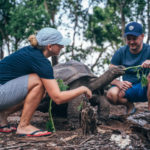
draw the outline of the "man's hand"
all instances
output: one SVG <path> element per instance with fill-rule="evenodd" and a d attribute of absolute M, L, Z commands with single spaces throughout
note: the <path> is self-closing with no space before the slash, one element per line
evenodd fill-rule
<path fill-rule="evenodd" d="M 119 98 L 123 98 L 125 96 L 125 92 L 127 89 L 132 87 L 132 83 L 128 81 L 120 81 L 120 84 L 116 85 L 120 88 L 119 96 L 118 94 Z"/>
<path fill-rule="evenodd" d="M 126 91 L 127 89 L 132 87 L 132 83 L 128 81 L 120 81 L 117 85 L 120 89 L 121 90 Z"/>
<path fill-rule="evenodd" d="M 150 60 L 147 60 L 143 62 L 141 66 L 144 68 L 150 68 Z"/>

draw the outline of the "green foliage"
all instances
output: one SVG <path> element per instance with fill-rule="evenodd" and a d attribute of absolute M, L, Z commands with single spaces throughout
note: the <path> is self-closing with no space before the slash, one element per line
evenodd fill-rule
<path fill-rule="evenodd" d="M 15 38 L 15 41 L 13 42 L 20 42 L 27 38 L 28 38 L 28 36 L 32 34 L 36 31 L 42 28 L 43 27 L 51 25 L 49 23 L 50 16 L 46 11 L 43 3 L 37 4 L 37 0 L 31 0 L 33 1 L 25 0 L 22 2 L 24 3 L 19 3 L 15 8 L 11 8 L 10 11 L 10 20 L 8 25 L 6 26 L 7 30 L 8 31 L 10 36 Z M 15 48 L 17 48 L 16 46 Z"/>
<path fill-rule="evenodd" d="M 146 86 L 148 82 L 146 74 L 145 75 L 142 71 L 142 76 L 141 81 L 142 87 Z"/>
<path fill-rule="evenodd" d="M 49 26 L 58 28 L 60 25 L 72 39 L 72 45 L 63 50 L 61 57 L 64 61 L 68 60 L 73 59 L 84 62 L 90 66 L 92 70 L 97 70 L 100 68 L 104 67 L 104 63 L 108 63 L 112 56 L 114 51 L 115 51 L 124 43 L 123 34 L 124 25 L 131 21 L 137 21 L 142 23 L 145 29 L 145 33 L 149 36 L 149 31 L 150 32 L 148 27 L 150 23 L 148 19 L 150 18 L 149 14 L 149 9 L 150 5 L 149 1 L 145 0 L 94 0 L 86 1 L 86 6 L 83 0 L 17 0 L 0 0 L 0 49 L 3 50 L 3 47 L 7 47 L 9 53 L 11 53 L 11 49 L 16 50 L 20 47 L 22 43 L 25 44 L 26 40 L 30 34 L 32 34 L 36 32 L 43 27 Z M 98 57 L 91 61 L 92 62 L 86 61 L 95 53 Z M 83 38 L 84 43 L 87 42 L 86 46 L 81 43 Z M 150 42 L 150 38 L 147 38 L 147 43 Z M 79 45 L 79 40 L 81 44 Z M 111 54 L 109 53 L 111 49 Z"/>
<path fill-rule="evenodd" d="M 147 75 L 150 70 L 150 69 L 147 70 L 149 71 L 145 73 L 144 70 L 145 69 L 140 66 L 142 65 L 137 65 L 139 66 L 134 66 L 125 68 L 125 71 L 130 69 L 134 69 L 135 72 L 137 72 L 137 78 L 142 81 L 141 82 L 142 87 L 146 86 L 148 82 L 147 79 Z M 140 72 L 141 72 L 141 73 L 140 74 Z"/>
<path fill-rule="evenodd" d="M 81 111 L 83 106 L 83 101 L 81 101 L 79 106 L 77 107 L 77 111 Z"/>
<path fill-rule="evenodd" d="M 90 15 L 89 18 L 88 28 L 85 34 L 86 38 L 92 42 L 96 42 L 97 45 L 102 46 L 106 43 L 105 42 L 115 43 L 117 44 L 121 43 L 121 34 L 120 27 L 119 29 L 120 24 L 118 24 L 118 19 L 113 17 L 114 15 L 114 10 L 110 8 L 101 8 L 96 6 L 96 7 L 93 8 L 93 14 Z"/>
<path fill-rule="evenodd" d="M 6 27 L 9 23 L 11 18 L 10 17 L 10 9 L 13 9 L 14 8 L 16 4 L 15 0 L 8 0 L 10 1 L 6 0 L 0 0 L 0 48 L 3 49 L 4 44 L 7 43 L 8 43 L 8 37 L 9 33 Z"/>
<path fill-rule="evenodd" d="M 56 131 L 53 119 L 52 114 L 52 99 L 50 99 L 49 110 L 49 120 L 46 124 L 46 129 L 51 132 L 56 132 Z"/>
<path fill-rule="evenodd" d="M 57 79 L 58 84 L 61 91 L 65 91 L 70 87 L 67 85 L 65 85 L 62 79 Z"/>
<path fill-rule="evenodd" d="M 141 70 L 141 65 L 137 65 L 139 66 L 133 66 L 125 68 L 125 71 L 130 69 L 134 69 L 135 71 L 139 72 L 140 68 Z"/>
<path fill-rule="evenodd" d="M 53 119 L 52 114 L 52 99 L 50 99 L 49 110 L 49 120 L 46 124 L 46 129 L 51 132 L 55 132 L 56 131 Z M 64 83 L 62 79 L 57 79 L 57 82 L 61 91 L 66 91 L 69 87 L 66 85 Z"/>

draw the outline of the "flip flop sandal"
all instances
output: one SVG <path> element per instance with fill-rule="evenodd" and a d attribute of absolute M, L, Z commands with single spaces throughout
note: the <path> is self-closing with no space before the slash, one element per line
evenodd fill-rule
<path fill-rule="evenodd" d="M 52 134 L 52 132 L 48 132 L 37 134 L 35 133 L 41 132 L 45 132 L 42 130 L 37 130 L 29 134 L 18 134 L 18 136 L 22 136 L 35 137 L 47 136 Z"/>
<path fill-rule="evenodd" d="M 16 131 L 16 128 L 11 126 L 12 125 L 7 124 L 9 125 L 0 126 L 0 132 L 5 133 L 10 133 Z"/>
<path fill-rule="evenodd" d="M 126 115 L 132 115 L 136 113 L 137 109 L 134 107 L 129 114 Z"/>

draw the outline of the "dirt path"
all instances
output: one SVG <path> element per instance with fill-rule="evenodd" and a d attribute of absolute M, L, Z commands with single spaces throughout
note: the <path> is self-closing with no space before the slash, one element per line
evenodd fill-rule
<path fill-rule="evenodd" d="M 0 150 L 9 150 L 7 149 L 16 150 L 49 150 L 47 149 L 54 150 L 91 150 L 146 150 L 150 149 L 150 142 L 148 136 L 139 129 L 134 127 L 135 125 L 128 121 L 123 115 L 125 111 L 125 108 L 121 106 L 111 106 L 111 115 L 109 120 L 104 124 L 98 125 L 98 130 L 97 134 L 93 135 L 85 136 L 82 135 L 82 131 L 80 128 L 75 130 L 70 130 L 66 118 L 54 118 L 55 125 L 57 131 L 50 136 L 44 137 L 19 137 L 14 133 L 5 134 L 0 132 Z M 42 113 L 37 111 L 34 116 L 31 123 L 40 128 L 45 129 L 45 125 L 48 119 L 48 113 Z M 9 122 L 14 125 L 18 124 L 20 117 L 19 119 L 20 112 L 19 112 L 9 117 Z M 147 110 L 147 103 L 140 103 L 135 105 L 138 109 L 137 114 L 146 110 Z"/>

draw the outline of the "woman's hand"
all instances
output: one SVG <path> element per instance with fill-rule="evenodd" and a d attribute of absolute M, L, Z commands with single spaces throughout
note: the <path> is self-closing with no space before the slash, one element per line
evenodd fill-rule
<path fill-rule="evenodd" d="M 92 97 L 92 91 L 88 88 L 86 86 L 82 86 L 80 87 L 84 90 L 82 91 L 86 91 L 84 92 L 86 97 L 89 99 Z"/>

